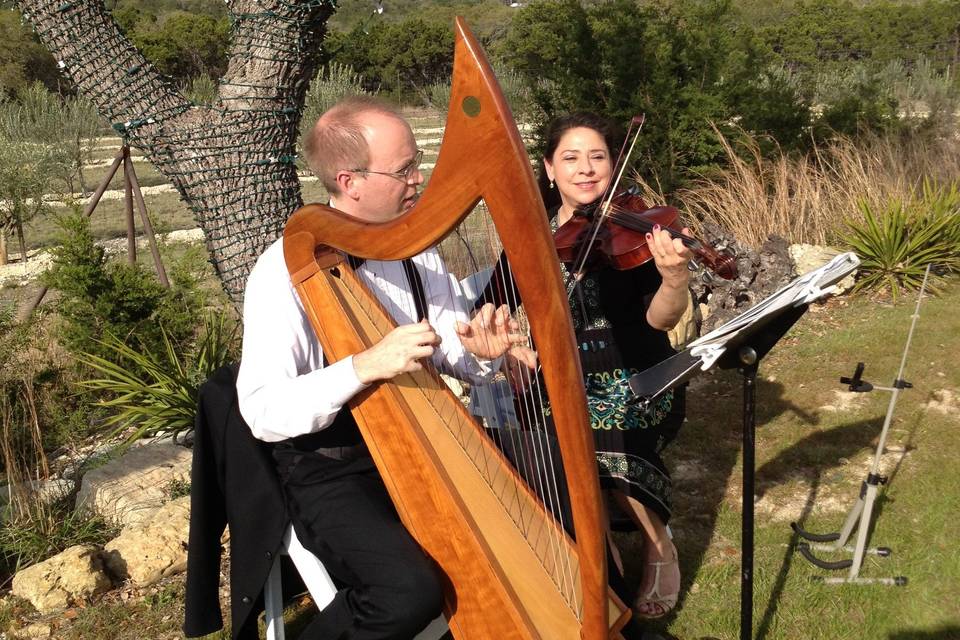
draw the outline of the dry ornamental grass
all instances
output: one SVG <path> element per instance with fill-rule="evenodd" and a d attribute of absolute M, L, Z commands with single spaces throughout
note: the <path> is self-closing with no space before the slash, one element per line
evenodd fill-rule
<path fill-rule="evenodd" d="M 796 157 L 779 152 L 771 159 L 763 156 L 757 139 L 745 134 L 735 142 L 716 132 L 726 151 L 728 164 L 715 175 L 702 177 L 691 186 L 674 194 L 674 201 L 688 216 L 694 229 L 702 222 L 714 223 L 727 230 L 742 243 L 759 248 L 769 235 L 778 235 L 794 243 L 824 244 L 837 243 L 847 221 L 857 221 L 861 215 L 860 201 L 877 208 L 892 200 L 907 200 L 919 189 L 924 178 L 941 183 L 951 183 L 960 173 L 960 142 L 954 139 L 925 140 L 917 137 L 907 139 L 874 137 L 855 142 L 845 138 L 838 138 L 824 147 Z M 650 186 L 642 184 L 649 194 L 657 191 Z M 662 201 L 663 197 L 653 196 L 651 201 Z"/>

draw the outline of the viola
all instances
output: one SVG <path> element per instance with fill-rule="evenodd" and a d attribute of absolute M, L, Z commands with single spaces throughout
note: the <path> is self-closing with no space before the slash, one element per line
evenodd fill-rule
<path fill-rule="evenodd" d="M 729 280 L 736 278 L 737 272 L 735 257 L 718 251 L 709 245 L 683 233 L 675 226 L 679 216 L 678 210 L 672 206 L 648 207 L 642 197 L 627 191 L 613 197 L 606 214 L 599 219 L 599 206 L 595 204 L 576 210 L 573 216 L 555 232 L 554 239 L 560 261 L 568 264 L 600 260 L 618 270 L 628 270 L 646 263 L 653 257 L 645 236 L 657 225 L 669 232 L 673 238 L 679 238 L 694 254 L 701 263 L 722 278 Z M 585 250 L 590 252 L 586 258 L 580 254 Z M 590 240 L 596 230 L 596 238 Z"/>

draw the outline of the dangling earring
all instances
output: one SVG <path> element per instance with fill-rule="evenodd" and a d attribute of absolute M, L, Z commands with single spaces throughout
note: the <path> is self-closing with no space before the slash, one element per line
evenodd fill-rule
<path fill-rule="evenodd" d="M 549 185 L 549 187 L 551 190 L 555 188 L 554 180 L 550 180 Z"/>

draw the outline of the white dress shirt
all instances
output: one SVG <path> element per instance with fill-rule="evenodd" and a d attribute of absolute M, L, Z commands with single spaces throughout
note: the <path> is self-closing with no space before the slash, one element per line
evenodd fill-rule
<path fill-rule="evenodd" d="M 321 347 L 287 271 L 281 237 L 263 253 L 249 276 L 245 293 L 242 356 L 237 385 L 240 412 L 259 440 L 273 442 L 317 431 L 329 425 L 346 402 L 366 386 L 356 377 L 351 355 L 324 368 Z M 442 371 L 468 381 L 478 381 L 493 373 L 498 361 L 479 360 L 465 351 L 455 330 L 455 321 L 469 321 L 458 280 L 448 273 L 437 250 L 430 249 L 412 258 L 423 284 L 428 320 L 443 341 L 433 354 L 433 363 Z M 367 260 L 357 269 L 357 273 L 398 324 L 416 323 L 416 308 L 402 262 Z"/>

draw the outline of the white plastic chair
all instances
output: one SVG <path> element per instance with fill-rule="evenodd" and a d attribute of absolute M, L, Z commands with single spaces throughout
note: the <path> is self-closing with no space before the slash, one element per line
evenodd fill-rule
<path fill-rule="evenodd" d="M 264 588 L 264 598 L 266 633 L 266 640 L 285 640 L 281 578 L 281 559 L 283 555 L 288 555 L 295 566 L 317 607 L 321 610 L 331 603 L 337 591 L 336 587 L 321 561 L 313 554 L 302 546 L 291 524 L 284 537 L 280 551 L 274 561 Z M 449 628 L 442 614 L 417 636 L 414 640 L 438 640 Z"/>

